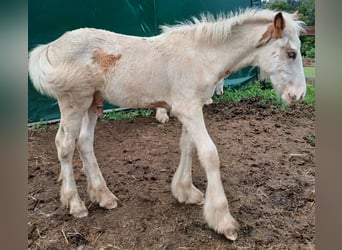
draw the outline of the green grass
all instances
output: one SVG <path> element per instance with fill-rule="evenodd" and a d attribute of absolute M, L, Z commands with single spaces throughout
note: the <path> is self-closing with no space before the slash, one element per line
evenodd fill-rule
<path fill-rule="evenodd" d="M 226 87 L 223 95 L 219 96 L 214 96 L 213 100 L 217 102 L 224 101 L 228 101 L 236 103 L 240 102 L 243 99 L 249 99 L 257 97 L 261 97 L 261 103 L 269 103 L 277 106 L 281 109 L 285 109 L 286 106 L 274 89 L 270 87 L 262 90 L 261 85 L 258 81 L 254 81 L 256 82 L 250 84 L 247 88 L 239 90 Z M 315 85 L 311 84 L 307 84 L 307 92 L 303 102 L 305 106 L 306 105 L 313 106 L 315 103 Z M 272 84 L 267 83 L 269 87 Z"/>
<path fill-rule="evenodd" d="M 303 101 L 303 103 L 309 106 L 314 106 L 315 104 L 315 84 L 307 84 L 307 90 L 306 95 Z"/>
<path fill-rule="evenodd" d="M 33 126 L 34 129 L 47 129 L 48 125 L 48 122 L 46 121 L 42 118 L 38 121 L 40 122 L 35 123 Z"/>
<path fill-rule="evenodd" d="M 315 77 L 315 67 L 304 67 L 304 73 L 306 77 Z"/>
<path fill-rule="evenodd" d="M 147 117 L 152 116 L 150 115 L 154 112 L 150 109 L 140 109 L 139 112 L 140 110 L 140 115 L 143 117 Z"/>
<path fill-rule="evenodd" d="M 237 89 L 233 89 L 229 87 L 225 87 L 224 94 L 220 96 L 214 96 L 213 100 L 218 101 L 230 101 L 236 103 L 240 102 L 243 99 L 248 99 L 257 97 L 261 97 L 262 102 L 268 102 L 280 104 L 281 100 L 280 99 L 272 88 L 268 89 L 262 89 L 260 83 L 257 81 L 248 86 L 247 88 L 239 90 Z"/>
<path fill-rule="evenodd" d="M 114 120 L 131 119 L 129 120 L 136 118 L 140 116 L 143 117 L 150 117 L 153 112 L 152 110 L 148 109 L 137 109 L 135 110 L 126 110 L 118 111 L 112 110 L 111 112 L 107 113 L 104 114 L 103 119 L 110 120 Z"/>
<path fill-rule="evenodd" d="M 303 138 L 309 143 L 314 143 L 315 141 L 315 135 L 309 135 Z"/>

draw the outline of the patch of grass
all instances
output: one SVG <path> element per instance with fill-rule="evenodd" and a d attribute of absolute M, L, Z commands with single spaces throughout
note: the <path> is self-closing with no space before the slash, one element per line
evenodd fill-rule
<path fill-rule="evenodd" d="M 140 115 L 143 117 L 150 117 L 152 115 L 153 111 L 150 109 L 140 109 Z"/>
<path fill-rule="evenodd" d="M 308 136 L 304 136 L 303 138 L 306 142 L 312 146 L 315 146 L 315 135 L 306 135 Z"/>
<path fill-rule="evenodd" d="M 262 89 L 260 84 L 258 81 L 254 81 L 256 82 L 252 83 L 245 88 L 240 90 L 236 89 L 233 89 L 229 87 L 225 87 L 225 90 L 223 95 L 219 96 L 215 96 L 213 99 L 216 101 L 230 101 L 236 103 L 240 102 L 243 99 L 249 99 L 257 97 L 261 97 L 261 101 L 264 102 L 270 102 L 276 104 L 281 104 L 281 101 L 279 97 L 272 88 Z"/>
<path fill-rule="evenodd" d="M 46 121 L 42 118 L 38 121 L 40 122 L 35 123 L 33 126 L 34 129 L 47 129 L 48 125 L 48 122 Z"/>
<path fill-rule="evenodd" d="M 315 141 L 315 135 L 309 135 L 303 138 L 309 143 L 314 143 Z"/>
<path fill-rule="evenodd" d="M 303 103 L 309 106 L 314 106 L 315 104 L 315 85 L 313 84 L 307 84 L 307 89 L 306 96 L 304 98 Z"/>
<path fill-rule="evenodd" d="M 257 97 L 261 97 L 261 103 L 263 104 L 268 103 L 273 105 L 282 110 L 286 110 L 288 106 L 282 101 L 280 97 L 271 86 L 271 84 L 267 84 L 266 88 L 261 86 L 260 82 L 255 81 L 243 89 L 233 89 L 229 87 L 225 87 L 224 94 L 220 96 L 214 96 L 213 99 L 218 102 L 223 101 L 227 101 L 237 103 L 244 99 L 249 99 Z M 312 106 L 315 104 L 315 84 L 307 84 L 307 92 L 305 97 L 302 103 L 305 105 Z"/>
<path fill-rule="evenodd" d="M 103 119 L 110 120 L 116 120 L 129 119 L 133 119 L 137 117 L 138 117 L 138 110 L 132 110 L 124 111 L 126 110 L 119 111 L 115 111 L 114 109 L 110 112 L 106 113 L 103 115 Z"/>
<path fill-rule="evenodd" d="M 127 119 L 131 120 L 136 118 L 140 116 L 143 117 L 150 117 L 153 112 L 152 110 L 148 109 L 137 109 L 135 110 L 126 110 L 118 111 L 112 110 L 112 111 L 105 114 L 104 115 L 102 119 L 111 120 L 118 120 Z"/>
<path fill-rule="evenodd" d="M 306 77 L 315 77 L 315 67 L 304 67 L 304 73 Z"/>

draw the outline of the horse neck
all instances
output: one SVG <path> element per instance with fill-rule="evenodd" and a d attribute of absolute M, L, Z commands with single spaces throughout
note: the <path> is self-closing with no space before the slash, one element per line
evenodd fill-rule
<path fill-rule="evenodd" d="M 223 72 L 229 73 L 237 71 L 246 66 L 255 65 L 255 59 L 259 51 L 256 47 L 258 41 L 266 29 L 266 23 L 247 23 L 235 26 L 231 29 L 230 33 L 223 36 L 216 40 L 211 37 L 203 37 L 198 39 L 197 46 L 199 46 L 201 53 L 204 53 L 208 59 L 208 64 L 215 68 L 218 73 Z M 217 31 L 218 34 L 221 31 Z"/>

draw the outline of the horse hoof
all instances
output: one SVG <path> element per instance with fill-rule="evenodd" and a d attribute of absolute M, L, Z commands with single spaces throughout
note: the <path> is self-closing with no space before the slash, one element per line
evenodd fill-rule
<path fill-rule="evenodd" d="M 88 211 L 86 207 L 80 209 L 75 211 L 76 210 L 71 210 L 70 213 L 71 214 L 75 217 L 79 218 L 86 217 L 88 215 Z"/>
<path fill-rule="evenodd" d="M 100 202 L 99 203 L 100 206 L 107 209 L 112 209 L 116 208 L 118 203 L 118 199 L 115 195 L 110 192 L 107 193 L 100 198 L 102 198 Z"/>
<path fill-rule="evenodd" d="M 233 218 L 233 221 L 232 226 L 227 229 L 223 232 L 224 236 L 229 240 L 234 241 L 236 240 L 238 236 L 239 225 Z"/>
<path fill-rule="evenodd" d="M 113 209 L 117 207 L 117 200 L 115 199 L 111 200 L 110 200 L 104 203 L 101 203 L 100 206 L 107 209 Z"/>
<path fill-rule="evenodd" d="M 237 239 L 238 233 L 237 235 L 237 230 L 235 229 L 229 229 L 231 230 L 227 230 L 224 234 L 224 235 L 228 240 L 235 241 Z"/>

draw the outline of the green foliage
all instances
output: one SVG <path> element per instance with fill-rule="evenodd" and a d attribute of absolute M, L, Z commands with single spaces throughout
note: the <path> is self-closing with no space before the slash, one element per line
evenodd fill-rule
<path fill-rule="evenodd" d="M 299 13 L 299 19 L 305 22 L 306 25 L 310 26 L 315 25 L 315 1 L 313 0 L 303 0 L 299 1 L 291 0 L 275 0 L 271 1 L 262 1 L 263 5 L 263 8 L 266 8 L 278 11 L 285 11 L 291 13 L 297 10 Z"/>
<path fill-rule="evenodd" d="M 307 89 L 306 96 L 304 98 L 303 103 L 306 105 L 310 106 L 314 106 L 315 104 L 315 85 L 313 84 L 307 84 Z"/>
<path fill-rule="evenodd" d="M 306 77 L 315 77 L 315 67 L 304 67 L 304 73 Z"/>
<path fill-rule="evenodd" d="M 136 110 L 122 111 L 118 111 L 112 110 L 111 112 L 104 114 L 103 119 L 112 120 L 132 119 L 138 117 L 138 111 Z"/>
<path fill-rule="evenodd" d="M 311 58 L 315 58 L 315 48 L 311 48 L 310 50 L 306 51 L 306 57 Z"/>
<path fill-rule="evenodd" d="M 127 119 L 131 120 L 136 118 L 140 116 L 143 117 L 150 117 L 153 112 L 152 110 L 148 109 L 137 109 L 135 110 L 126 110 L 118 111 L 112 110 L 111 112 L 107 113 L 105 113 L 102 119 L 111 120 L 118 120 Z"/>
<path fill-rule="evenodd" d="M 46 121 L 42 118 L 38 121 L 40 122 L 35 123 L 33 126 L 34 129 L 47 129 L 48 125 L 48 122 Z"/>
<path fill-rule="evenodd" d="M 305 56 L 309 57 L 307 53 L 312 50 L 312 48 L 315 48 L 315 37 L 313 36 L 302 36 L 301 38 L 300 36 L 301 42 L 301 54 Z M 315 57 L 311 57 L 309 58 L 313 58 Z"/>
<path fill-rule="evenodd" d="M 263 88 L 263 86 L 271 86 L 271 83 L 262 84 L 256 80 L 254 83 L 252 83 L 244 89 L 239 90 L 230 88 L 231 87 L 225 87 L 224 95 L 218 96 L 213 96 L 213 100 L 217 102 L 223 101 L 227 101 L 237 103 L 244 99 L 249 99 L 259 97 L 261 98 L 261 103 L 265 104 L 266 103 L 273 105 L 280 109 L 285 110 L 287 106 L 281 99 L 281 97 L 277 94 L 273 88 Z M 312 106 L 315 104 L 315 85 L 311 84 L 307 84 L 307 92 L 305 97 L 302 103 L 305 105 Z"/>
<path fill-rule="evenodd" d="M 315 25 L 315 1 L 313 0 L 302 0 L 300 4 L 297 9 L 299 13 L 299 16 L 300 20 L 304 21 L 306 25 L 311 26 Z"/>
<path fill-rule="evenodd" d="M 276 10 L 280 11 L 293 12 L 294 8 L 286 1 L 282 0 L 277 0 L 273 1 L 267 1 L 269 2 L 263 1 L 263 7 L 269 9 Z"/>
<path fill-rule="evenodd" d="M 314 143 L 315 141 L 315 135 L 307 135 L 309 136 L 305 136 L 304 139 L 309 143 Z"/>
<path fill-rule="evenodd" d="M 150 117 L 153 112 L 151 109 L 140 109 L 140 115 L 143 117 Z"/>
<path fill-rule="evenodd" d="M 262 102 L 269 102 L 276 103 L 280 104 L 281 102 L 280 98 L 277 95 L 273 89 L 271 88 L 262 89 L 261 86 L 260 82 L 256 81 L 255 82 L 249 85 L 244 89 L 239 90 L 230 88 L 231 87 L 225 87 L 225 90 L 223 95 L 219 96 L 215 96 L 213 99 L 216 101 L 229 101 L 237 103 L 241 101 L 243 99 L 248 99 L 257 97 L 261 97 Z"/>

